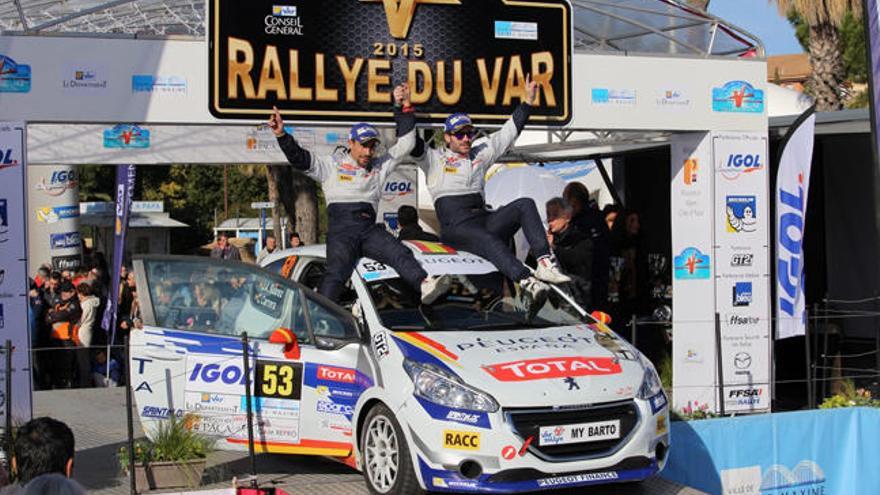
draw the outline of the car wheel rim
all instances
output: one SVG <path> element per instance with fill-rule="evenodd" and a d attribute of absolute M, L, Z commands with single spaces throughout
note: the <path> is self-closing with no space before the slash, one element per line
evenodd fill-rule
<path fill-rule="evenodd" d="M 374 489 L 381 493 L 386 493 L 390 491 L 396 480 L 399 466 L 399 454 L 398 443 L 395 431 L 390 421 L 384 415 L 373 418 L 368 427 L 364 444 L 364 455 L 367 474 L 370 482 Z"/>

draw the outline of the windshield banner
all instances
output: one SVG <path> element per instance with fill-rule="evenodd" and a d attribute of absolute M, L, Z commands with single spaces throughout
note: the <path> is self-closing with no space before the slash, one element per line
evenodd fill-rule
<path fill-rule="evenodd" d="M 504 0 L 330 0 L 319 2 L 299 0 L 254 0 L 250 1 L 214 0 L 209 3 L 209 110 L 219 119 L 265 119 L 275 104 L 287 119 L 297 121 L 392 120 L 392 90 L 395 85 L 409 80 L 413 102 L 424 117 L 438 123 L 454 112 L 468 112 L 477 121 L 502 124 L 524 97 L 526 74 L 538 83 L 538 103 L 532 112 L 531 123 L 552 126 L 563 126 L 571 120 L 571 8 L 567 0 L 527 0 L 515 2 Z"/>

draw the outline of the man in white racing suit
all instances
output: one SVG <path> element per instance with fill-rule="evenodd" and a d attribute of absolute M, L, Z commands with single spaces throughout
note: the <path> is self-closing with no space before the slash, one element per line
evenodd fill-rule
<path fill-rule="evenodd" d="M 441 240 L 453 247 L 476 254 L 490 261 L 509 279 L 520 283 L 534 297 L 548 288 L 544 283 L 563 283 L 571 281 L 569 277 L 560 272 L 553 258 L 539 214 L 533 200 L 529 198 L 521 198 L 493 211 L 488 210 L 483 197 L 486 171 L 513 145 L 529 117 L 538 85 L 526 76 L 526 97 L 502 128 L 486 138 L 474 141 L 476 134 L 474 126 L 468 115 L 459 113 L 447 117 L 444 127 L 444 138 L 446 146 L 441 149 L 431 149 L 418 137 L 412 154 L 425 174 L 428 188 L 433 198 L 441 230 Z M 521 227 L 538 262 L 534 275 L 511 251 L 509 241 Z"/>
<path fill-rule="evenodd" d="M 394 89 L 396 123 L 398 140 L 385 154 L 375 157 L 380 135 L 374 126 L 364 123 L 355 124 L 349 132 L 349 151 L 328 156 L 320 156 L 303 149 L 285 129 L 281 115 L 275 107 L 268 124 L 276 136 L 280 146 L 290 164 L 295 168 L 321 184 L 328 205 L 327 270 L 317 292 L 332 300 L 337 301 L 360 258 L 369 257 L 394 269 L 421 297 L 422 304 L 429 304 L 448 289 L 448 279 L 444 277 L 430 277 L 416 260 L 411 250 L 404 246 L 375 221 L 382 187 L 388 175 L 407 157 L 415 144 L 415 123 L 414 110 L 409 101 L 409 87 L 403 84 Z"/>

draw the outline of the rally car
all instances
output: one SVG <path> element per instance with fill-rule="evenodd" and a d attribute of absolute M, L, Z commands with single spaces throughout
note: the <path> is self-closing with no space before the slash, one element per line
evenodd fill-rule
<path fill-rule="evenodd" d="M 484 259 L 437 243 L 407 242 L 428 273 L 452 278 L 449 293 L 426 307 L 391 268 L 369 259 L 360 260 L 346 293 L 335 304 L 314 292 L 326 265 L 323 245 L 281 252 L 264 261 L 264 268 L 222 260 L 186 257 L 146 257 L 135 260 L 142 310 L 145 327 L 130 337 L 132 381 L 141 421 L 148 435 L 170 417 L 184 418 L 191 430 L 216 437 L 220 448 L 246 450 L 248 442 L 246 386 L 251 383 L 254 442 L 258 452 L 335 456 L 362 470 L 371 494 L 406 494 L 426 491 L 506 493 L 648 479 L 664 467 L 669 446 L 667 400 L 654 367 L 640 353 L 580 307 L 564 291 L 554 287 L 546 299 L 529 299 Z M 248 337 L 248 363 L 244 361 L 243 331 Z"/>

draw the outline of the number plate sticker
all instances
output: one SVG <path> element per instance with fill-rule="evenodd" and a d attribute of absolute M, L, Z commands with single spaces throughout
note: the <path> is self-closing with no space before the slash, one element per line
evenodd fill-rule
<path fill-rule="evenodd" d="M 293 400 L 300 400 L 303 386 L 303 363 L 278 362 L 274 361 L 263 361 L 257 360 L 255 368 L 254 396 L 259 397 Z"/>
<path fill-rule="evenodd" d="M 609 440 L 620 438 L 620 420 L 611 420 L 607 421 L 540 427 L 539 445 L 543 446 L 590 442 Z"/>

